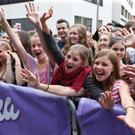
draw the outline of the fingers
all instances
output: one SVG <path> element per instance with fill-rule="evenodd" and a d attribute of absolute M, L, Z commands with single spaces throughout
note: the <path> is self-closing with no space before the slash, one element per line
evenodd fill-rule
<path fill-rule="evenodd" d="M 37 79 L 39 80 L 39 74 L 36 72 L 35 74 Z"/>
<path fill-rule="evenodd" d="M 29 9 L 27 5 L 25 3 L 25 7 L 27 11 L 28 13 L 29 11 Z"/>
<path fill-rule="evenodd" d="M 33 5 L 30 1 L 29 3 L 29 7 L 32 12 L 33 10 Z"/>
<path fill-rule="evenodd" d="M 122 32 L 124 35 L 125 36 L 129 35 L 130 34 L 124 27 L 122 31 Z"/>
<path fill-rule="evenodd" d="M 37 10 L 39 13 L 39 6 L 37 6 Z"/>
<path fill-rule="evenodd" d="M 35 10 L 36 12 L 35 7 L 33 2 L 29 2 L 29 8 L 25 3 L 25 7 L 27 11 L 28 12 L 35 12 Z M 39 6 L 37 6 L 37 11 L 39 11 Z"/>
<path fill-rule="evenodd" d="M 0 9 L 2 10 L 0 11 L 5 12 L 3 8 Z"/>
<path fill-rule="evenodd" d="M 123 73 L 127 76 L 131 76 L 135 77 L 135 73 L 131 71 L 123 71 Z"/>
<path fill-rule="evenodd" d="M 124 123 L 125 121 L 125 116 L 124 115 L 121 115 L 117 116 L 117 119 L 122 120 Z"/>
<path fill-rule="evenodd" d="M 134 33 L 131 27 L 129 29 L 131 34 L 135 35 L 134 34 Z"/>
<path fill-rule="evenodd" d="M 29 70 L 25 69 L 23 69 L 21 68 L 22 73 L 26 74 L 28 76 L 32 75 L 31 74 L 31 72 Z"/>
<path fill-rule="evenodd" d="M 117 119 L 122 120 L 125 124 L 126 125 L 130 127 L 134 134 L 135 132 L 135 127 L 133 123 L 126 122 L 125 119 L 126 116 L 122 115 L 117 116 Z"/>

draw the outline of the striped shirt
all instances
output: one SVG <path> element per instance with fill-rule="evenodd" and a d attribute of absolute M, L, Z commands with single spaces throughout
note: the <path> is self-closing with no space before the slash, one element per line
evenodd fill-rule
<path fill-rule="evenodd" d="M 119 89 L 121 86 L 127 84 L 122 80 L 116 80 L 114 83 L 113 90 L 112 91 L 112 95 L 115 99 L 115 104 L 121 104 L 121 101 L 119 93 Z"/>

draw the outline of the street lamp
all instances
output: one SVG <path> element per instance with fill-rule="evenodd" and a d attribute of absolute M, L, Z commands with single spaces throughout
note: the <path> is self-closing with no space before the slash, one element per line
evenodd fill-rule
<path fill-rule="evenodd" d="M 96 22 L 96 30 L 98 27 L 98 22 L 99 10 L 99 0 L 97 0 L 97 9 Z"/>

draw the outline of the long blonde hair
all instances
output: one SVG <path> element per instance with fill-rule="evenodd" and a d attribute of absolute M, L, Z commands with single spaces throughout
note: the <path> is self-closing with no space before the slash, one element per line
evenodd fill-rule
<path fill-rule="evenodd" d="M 96 54 L 101 50 L 101 48 L 99 44 L 101 36 L 105 35 L 108 36 L 109 39 L 111 40 L 115 35 L 113 33 L 109 32 L 104 32 L 106 33 L 102 33 L 99 38 L 97 45 L 97 47 L 95 51 L 95 55 Z M 109 45 L 109 44 L 108 43 L 108 45 Z M 109 48 L 109 47 L 108 46 L 108 48 Z"/>

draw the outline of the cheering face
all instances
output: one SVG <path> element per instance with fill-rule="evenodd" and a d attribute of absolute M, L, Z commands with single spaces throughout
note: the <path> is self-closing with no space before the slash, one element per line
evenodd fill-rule
<path fill-rule="evenodd" d="M 65 22 L 57 24 L 56 28 L 57 26 L 57 32 L 60 38 L 63 38 L 67 37 L 69 30 L 66 23 Z"/>
<path fill-rule="evenodd" d="M 10 44 L 10 40 L 8 35 L 6 34 L 8 33 L 4 33 L 1 37 L 1 40 L 7 42 L 9 44 Z"/>
<path fill-rule="evenodd" d="M 117 55 L 119 61 L 123 59 L 125 54 L 125 45 L 120 42 L 116 42 L 118 43 L 114 43 L 111 48 L 111 49 L 115 51 Z"/>
<path fill-rule="evenodd" d="M 108 47 L 108 43 L 109 45 L 110 40 L 108 36 L 103 34 L 103 35 L 100 36 L 99 43 L 101 49 L 109 48 Z"/>
<path fill-rule="evenodd" d="M 71 44 L 75 44 L 79 42 L 79 34 L 77 28 L 71 28 L 70 31 L 70 36 Z"/>
<path fill-rule="evenodd" d="M 95 60 L 93 67 L 93 71 L 97 80 L 97 81 L 102 82 L 106 81 L 110 76 L 111 74 L 114 70 L 113 66 L 111 62 L 107 57 L 108 56 L 102 56 L 104 57 L 100 57 Z"/>
<path fill-rule="evenodd" d="M 38 60 L 39 61 L 44 59 L 46 55 L 42 47 L 40 42 L 39 37 L 33 37 L 31 40 L 31 46 L 32 52 L 34 55 Z"/>
<path fill-rule="evenodd" d="M 79 68 L 84 66 L 84 65 L 80 56 L 79 52 L 74 50 L 70 50 L 67 54 L 65 58 L 65 71 L 68 73 L 70 73 L 78 69 Z"/>

